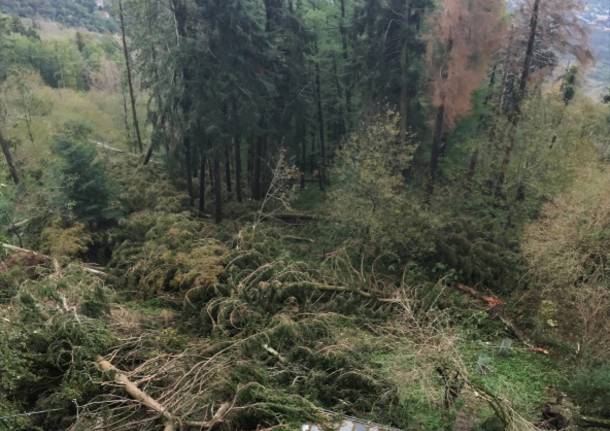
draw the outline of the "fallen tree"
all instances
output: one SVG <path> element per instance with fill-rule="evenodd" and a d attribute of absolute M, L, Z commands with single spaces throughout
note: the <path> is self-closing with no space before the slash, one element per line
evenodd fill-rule
<path fill-rule="evenodd" d="M 57 260 L 47 255 L 31 250 L 5 243 L 0 243 L 0 247 L 7 251 L 22 254 L 24 254 L 36 257 L 46 262 L 52 263 L 57 271 Z M 91 265 L 80 263 L 78 265 L 86 272 L 102 277 L 106 277 L 107 273 L 96 268 Z"/>
<path fill-rule="evenodd" d="M 482 294 L 473 288 L 457 282 L 454 286 L 455 289 L 486 304 L 486 308 L 491 317 L 495 318 L 501 321 L 502 323 L 511 334 L 515 338 L 522 343 L 533 352 L 541 353 L 546 355 L 550 354 L 548 350 L 544 348 L 538 347 L 531 341 L 527 335 L 516 326 L 512 320 L 505 316 L 502 312 L 502 308 L 505 303 L 500 299 L 494 296 Z"/>
<path fill-rule="evenodd" d="M 97 356 L 96 361 L 101 370 L 113 378 L 114 382 L 123 388 L 130 397 L 156 413 L 164 419 L 164 431 L 175 431 L 178 426 L 181 431 L 184 427 L 201 429 L 210 429 L 222 422 L 232 406 L 230 403 L 225 403 L 220 406 L 213 418 L 209 421 L 186 421 L 168 411 L 163 405 L 143 391 L 124 374 L 108 361 L 101 356 Z"/>

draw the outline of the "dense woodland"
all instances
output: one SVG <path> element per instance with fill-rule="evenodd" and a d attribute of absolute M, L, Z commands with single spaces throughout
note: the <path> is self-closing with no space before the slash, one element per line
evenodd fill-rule
<path fill-rule="evenodd" d="M 583 93 L 587 71 L 594 63 L 581 0 L 335 0 L 115 0 L 104 5 L 113 15 L 104 22 L 94 2 L 0 2 L 0 64 L 0 430 L 295 430 L 307 423 L 334 430 L 346 415 L 401 430 L 512 431 L 610 429 L 610 187 L 610 95 Z"/>
<path fill-rule="evenodd" d="M 51 20 L 64 25 L 75 27 L 83 27 L 89 30 L 103 32 L 116 31 L 117 27 L 116 22 L 111 19 L 106 19 L 96 0 L 0 0 L 0 11 L 6 14 L 23 18 L 38 20 L 44 19 Z"/>

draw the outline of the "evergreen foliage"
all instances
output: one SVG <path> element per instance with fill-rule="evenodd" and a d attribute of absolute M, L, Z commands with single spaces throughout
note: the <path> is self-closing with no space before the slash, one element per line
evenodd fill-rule
<path fill-rule="evenodd" d="M 105 171 L 96 159 L 96 150 L 88 141 L 90 130 L 83 124 L 67 125 L 64 133 L 57 135 L 52 145 L 52 152 L 57 156 L 58 160 L 54 169 L 58 188 L 61 192 L 61 202 L 56 203 L 61 215 L 66 216 L 73 214 L 79 219 L 86 222 L 100 222 L 112 216 L 111 204 L 112 194 L 110 184 Z"/>

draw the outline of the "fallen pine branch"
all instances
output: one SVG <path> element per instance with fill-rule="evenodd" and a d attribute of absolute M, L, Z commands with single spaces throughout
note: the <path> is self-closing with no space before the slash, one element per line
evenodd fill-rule
<path fill-rule="evenodd" d="M 56 260 L 50 256 L 31 250 L 5 243 L 0 243 L 0 246 L 4 249 L 8 251 L 18 253 L 31 255 L 53 264 L 57 273 Z M 98 276 L 102 277 L 106 277 L 108 274 L 89 265 L 79 263 L 78 265 L 85 271 Z"/>
<path fill-rule="evenodd" d="M 286 284 L 284 288 L 291 288 L 297 286 L 305 288 L 309 288 L 321 291 L 340 293 L 349 293 L 357 295 L 380 302 L 391 303 L 396 303 L 397 299 L 379 296 L 363 290 L 341 286 L 327 284 L 309 281 L 300 281 Z"/>
<path fill-rule="evenodd" d="M 120 385 L 130 397 L 157 413 L 165 419 L 165 431 L 172 431 L 176 429 L 176 425 L 179 421 L 178 418 L 169 412 L 158 402 L 136 386 L 126 375 L 122 373 L 109 362 L 100 356 L 96 356 L 96 361 L 102 371 L 111 376 L 116 384 Z"/>
<path fill-rule="evenodd" d="M 135 158 L 141 158 L 141 155 L 132 153 L 126 150 L 120 149 L 99 141 L 91 141 L 96 145 L 106 151 L 112 152 L 117 154 L 121 154 Z M 150 155 L 148 150 L 144 158 L 145 160 L 144 165 L 149 163 L 159 164 L 159 161 L 151 160 L 152 152 L 151 150 Z"/>
<path fill-rule="evenodd" d="M 11 233 L 17 232 L 19 229 L 27 225 L 30 221 L 30 219 L 25 219 L 18 222 L 16 222 L 9 226 L 7 229 L 8 232 Z"/>
<path fill-rule="evenodd" d="M 455 289 L 476 299 L 483 302 L 487 305 L 486 309 L 494 317 L 501 321 L 502 323 L 515 338 L 533 352 L 540 353 L 547 355 L 550 353 L 547 349 L 535 346 L 530 340 L 525 333 L 518 328 L 510 319 L 503 315 L 501 311 L 502 306 L 505 305 L 505 302 L 494 296 L 484 295 L 473 288 L 457 282 L 454 286 Z"/>
<path fill-rule="evenodd" d="M 97 356 L 96 361 L 102 371 L 112 377 L 115 383 L 122 387 L 127 394 L 133 399 L 156 413 L 164 419 L 164 431 L 174 431 L 178 429 L 184 429 L 184 427 L 202 429 L 210 429 L 223 421 L 226 415 L 234 405 L 230 403 L 225 403 L 220 406 L 213 418 L 209 421 L 186 421 L 168 411 L 162 404 L 142 390 L 123 373 L 107 360 L 101 356 Z"/>
<path fill-rule="evenodd" d="M 311 222 L 320 220 L 320 217 L 315 215 L 299 213 L 279 213 L 277 214 L 272 214 L 271 217 L 290 224 L 296 224 L 300 223 Z"/>

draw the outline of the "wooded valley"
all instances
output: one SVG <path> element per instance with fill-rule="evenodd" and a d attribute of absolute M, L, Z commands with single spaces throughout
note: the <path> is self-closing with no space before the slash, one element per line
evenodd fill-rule
<path fill-rule="evenodd" d="M 610 80 L 601 46 L 610 8 L 578 0 L 0 0 L 0 431 L 296 430 L 515 431 L 610 429 L 610 95 Z"/>

